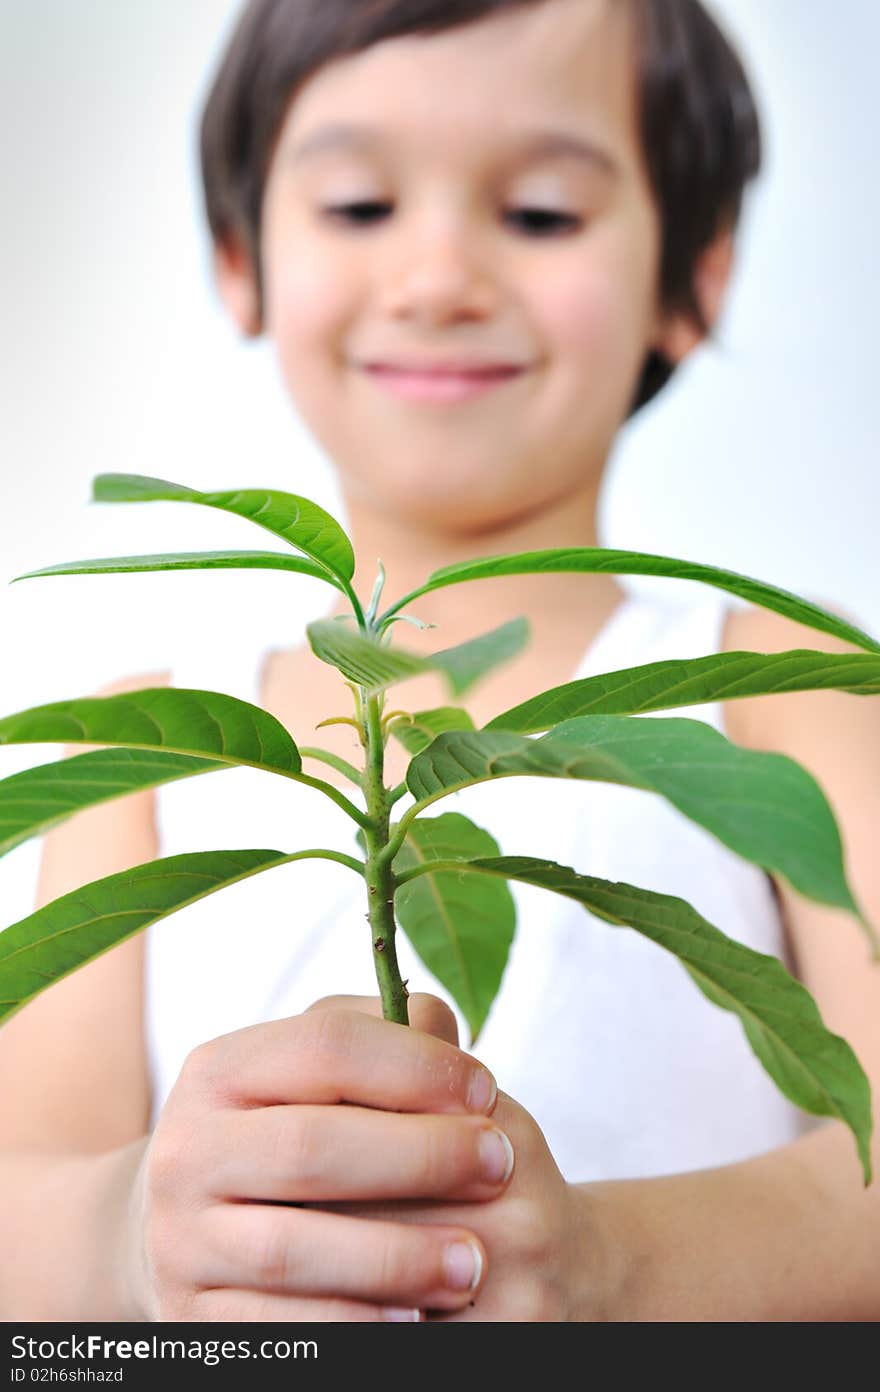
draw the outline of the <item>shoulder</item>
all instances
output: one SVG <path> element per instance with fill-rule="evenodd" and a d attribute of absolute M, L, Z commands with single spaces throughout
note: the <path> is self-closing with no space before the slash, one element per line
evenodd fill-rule
<path fill-rule="evenodd" d="M 774 748 L 781 752 L 795 753 L 786 746 L 799 727 L 809 727 L 850 710 L 853 703 L 866 704 L 863 698 L 836 691 L 819 690 L 771 694 L 727 701 L 724 708 L 725 723 L 732 739 L 739 743 L 758 748 Z M 796 649 L 806 649 L 831 653 L 861 652 L 859 648 L 835 636 L 800 623 L 780 613 L 757 606 L 727 610 L 720 651 L 781 652 Z M 808 596 L 811 601 L 847 622 L 859 626 L 860 620 L 837 604 L 820 597 Z"/>
<path fill-rule="evenodd" d="M 867 920 L 880 928 L 880 863 L 876 854 L 876 828 L 880 821 L 880 701 L 835 689 L 772 694 L 725 703 L 739 729 L 728 728 L 731 739 L 748 747 L 787 755 L 813 775 L 826 797 L 839 827 L 848 883 Z M 783 921 L 800 978 L 812 992 L 830 1029 L 847 1037 L 876 1081 L 880 1081 L 880 976 L 870 962 L 862 932 L 851 915 L 801 897 L 784 879 L 777 878 Z M 860 652 L 858 647 L 770 611 L 751 609 L 738 612 L 726 631 L 724 649 L 771 652 L 805 648 L 832 653 Z M 826 600 L 814 599 L 822 607 L 857 626 L 859 619 Z"/>
<path fill-rule="evenodd" d="M 772 651 L 798 647 L 810 647 L 832 652 L 856 650 L 852 645 L 832 635 L 800 623 L 776 611 L 755 605 L 740 609 L 728 609 L 725 627 L 724 649 L 728 650 L 760 643 L 763 650 Z M 821 597 L 805 596 L 806 600 L 857 626 L 859 619 L 834 602 Z"/>
<path fill-rule="evenodd" d="M 171 684 L 171 672 L 169 668 L 165 670 L 118 678 L 100 687 L 95 694 L 101 696 L 124 694 L 159 686 L 166 686 Z"/>

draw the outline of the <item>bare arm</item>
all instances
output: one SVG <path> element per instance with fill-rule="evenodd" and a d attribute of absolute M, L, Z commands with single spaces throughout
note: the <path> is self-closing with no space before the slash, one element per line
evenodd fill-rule
<path fill-rule="evenodd" d="M 880 1145 L 875 1131 L 873 1151 L 874 1182 L 864 1189 L 851 1135 L 837 1122 L 829 1122 L 815 1133 L 747 1162 L 699 1173 L 641 1181 L 579 1186 L 587 1209 L 595 1202 L 607 1217 L 614 1239 L 608 1249 L 628 1252 L 621 1303 L 615 1319 L 877 1320 L 880 1316 Z M 880 701 L 836 692 L 808 692 L 736 701 L 736 727 L 731 733 L 738 743 L 790 755 L 812 772 L 827 795 L 841 829 L 848 880 L 866 916 L 880 929 L 880 863 L 877 858 L 876 829 L 880 819 Z M 850 915 L 806 900 L 780 880 L 778 886 L 797 973 L 816 999 L 828 1028 L 848 1039 L 870 1079 L 876 1120 L 880 1083 L 880 966 L 872 964 L 864 937 Z M 742 648 L 768 652 L 805 647 L 843 653 L 856 648 L 766 611 L 749 611 Z"/>
<path fill-rule="evenodd" d="M 150 1099 L 142 1029 L 143 939 L 137 934 L 52 986 L 11 1017 L 0 1031 L 0 1229 L 4 1234 L 4 1261 L 0 1266 L 0 1319 L 142 1319 L 124 1286 L 116 1258 L 134 1175 L 147 1141 Z M 83 884 L 154 858 L 157 853 L 153 795 L 146 791 L 83 812 L 46 835 L 39 882 L 37 908 Z M 167 673 L 121 681 L 103 689 L 104 695 L 167 683 Z"/>
<path fill-rule="evenodd" d="M 8 1320 L 384 1320 L 413 1319 L 420 1308 L 461 1309 L 481 1283 L 487 1256 L 466 1226 L 437 1224 L 421 1230 L 394 1223 L 353 1221 L 320 1211 L 325 1201 L 385 1199 L 389 1192 L 433 1200 L 455 1193 L 464 1201 L 492 1198 L 506 1183 L 490 1113 L 496 1091 L 486 1070 L 443 1039 L 370 1019 L 336 1002 L 285 1020 L 257 1024 L 202 1044 L 190 1053 L 149 1135 L 149 1093 L 141 1025 L 142 938 L 135 936 L 56 984 L 9 1020 L 0 1034 L 0 1081 L 8 1105 L 0 1119 L 0 1223 L 5 1257 L 0 1276 L 0 1318 Z M 47 839 L 39 902 L 156 854 L 156 837 L 150 797 L 139 794 L 77 816 Z M 439 1002 L 412 997 L 413 1020 L 431 1020 Z M 423 1105 L 429 1136 L 413 1112 Z"/>

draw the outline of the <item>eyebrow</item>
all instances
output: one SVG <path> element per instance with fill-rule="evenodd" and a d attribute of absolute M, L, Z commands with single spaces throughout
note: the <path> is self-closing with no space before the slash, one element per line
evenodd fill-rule
<path fill-rule="evenodd" d="M 609 153 L 587 138 L 564 131 L 539 128 L 521 133 L 508 157 L 520 162 L 534 162 L 542 159 L 568 157 L 590 164 L 610 174 L 619 174 L 619 166 Z M 375 126 L 345 123 L 334 123 L 319 128 L 289 149 L 288 158 L 294 164 L 304 163 L 324 154 L 338 150 L 374 150 L 382 145 L 385 138 L 380 128 Z"/>

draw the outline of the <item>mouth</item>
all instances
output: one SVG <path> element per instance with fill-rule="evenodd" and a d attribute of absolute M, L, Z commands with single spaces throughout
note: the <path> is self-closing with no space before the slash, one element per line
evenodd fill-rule
<path fill-rule="evenodd" d="M 366 364 L 362 370 L 381 388 L 400 398 L 425 402 L 456 403 L 487 393 L 524 375 L 527 369 L 518 365 L 482 365 L 470 367 L 441 366 L 431 367 L 411 367 L 395 364 Z"/>

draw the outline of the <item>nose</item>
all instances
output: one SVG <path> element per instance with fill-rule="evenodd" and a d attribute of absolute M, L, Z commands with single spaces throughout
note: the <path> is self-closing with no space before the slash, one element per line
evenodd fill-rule
<path fill-rule="evenodd" d="M 385 310 L 391 317 L 437 324 L 455 321 L 485 319 L 495 312 L 498 302 L 498 288 L 487 262 L 485 250 L 475 245 L 474 236 L 463 221 L 417 229 L 412 225 L 406 230 L 394 250 L 385 295 Z"/>

